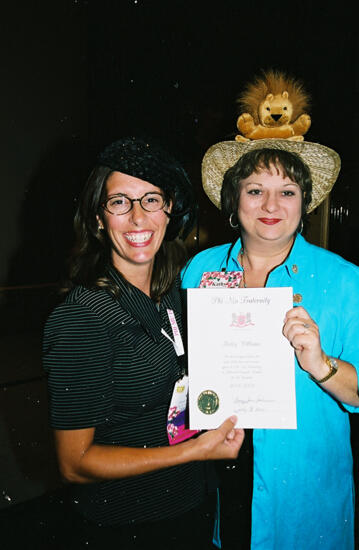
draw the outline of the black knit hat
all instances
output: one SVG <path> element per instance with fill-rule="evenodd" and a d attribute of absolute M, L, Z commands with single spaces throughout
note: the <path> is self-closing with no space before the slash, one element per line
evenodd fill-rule
<path fill-rule="evenodd" d="M 176 159 L 155 142 L 133 137 L 127 137 L 114 142 L 106 147 L 99 155 L 97 159 L 98 164 L 143 180 L 162 189 L 167 199 L 171 199 L 173 204 L 165 237 L 166 240 L 172 240 L 178 236 L 185 239 L 194 225 L 196 209 L 194 190 L 186 172 Z"/>

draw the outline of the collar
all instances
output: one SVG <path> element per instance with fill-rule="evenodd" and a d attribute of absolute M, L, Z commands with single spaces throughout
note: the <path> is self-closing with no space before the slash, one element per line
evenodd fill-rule
<path fill-rule="evenodd" d="M 124 279 L 124 277 L 112 265 L 108 267 L 107 274 L 115 283 L 120 291 L 117 300 L 121 307 L 130 314 L 133 318 L 137 320 L 149 336 L 158 344 L 161 338 L 162 320 L 161 315 L 156 305 L 153 300 L 136 287 Z M 175 290 L 174 285 L 169 293 L 162 299 L 160 307 L 172 307 L 171 303 Z"/>
<path fill-rule="evenodd" d="M 233 246 L 231 244 L 222 263 L 221 268 L 225 267 L 227 271 L 238 271 L 238 270 L 242 271 L 242 267 L 238 260 L 239 254 L 242 247 L 241 239 L 239 238 L 234 244 Z M 232 246 L 232 250 L 231 247 Z"/>
<path fill-rule="evenodd" d="M 307 268 L 306 264 L 310 261 L 308 251 L 309 243 L 299 234 L 297 234 L 290 253 L 287 258 L 282 265 L 286 270 L 290 278 L 294 278 L 299 272 L 303 272 Z M 277 270 L 278 268 L 282 266 L 278 266 Z"/>
<path fill-rule="evenodd" d="M 308 256 L 308 249 L 309 245 L 302 235 L 297 234 L 294 241 L 291 251 L 285 261 L 274 270 L 274 272 L 285 269 L 290 278 L 295 277 L 297 273 L 305 268 L 306 260 Z M 226 267 L 226 270 L 243 270 L 238 260 L 238 258 L 242 245 L 240 237 L 234 244 L 230 253 L 226 252 L 226 256 L 220 267 Z"/>

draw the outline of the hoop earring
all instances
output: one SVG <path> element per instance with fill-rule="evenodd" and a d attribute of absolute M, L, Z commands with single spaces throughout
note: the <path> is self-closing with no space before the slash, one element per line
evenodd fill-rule
<path fill-rule="evenodd" d="M 298 232 L 298 233 L 302 234 L 302 233 L 304 226 L 303 220 L 301 218 L 300 223 L 300 228 Z"/>
<path fill-rule="evenodd" d="M 235 225 L 234 223 L 233 225 L 232 218 L 234 215 L 234 213 L 232 213 L 229 218 L 229 224 L 232 229 L 237 229 L 239 226 L 239 224 Z"/>

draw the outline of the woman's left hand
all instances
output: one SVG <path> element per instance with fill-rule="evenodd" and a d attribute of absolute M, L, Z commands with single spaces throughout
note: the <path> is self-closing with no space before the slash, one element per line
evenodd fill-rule
<path fill-rule="evenodd" d="M 323 377 L 323 365 L 325 371 L 325 355 L 321 347 L 320 335 L 318 326 L 303 307 L 297 306 L 287 312 L 284 322 L 283 333 L 295 350 L 296 356 L 301 368 L 311 374 L 314 378 L 319 379 Z"/>
<path fill-rule="evenodd" d="M 287 312 L 284 322 L 283 333 L 293 347 L 299 364 L 302 369 L 310 374 L 315 380 L 322 384 L 320 381 L 330 372 L 326 361 L 327 357 L 321 347 L 319 328 L 303 307 L 297 306 Z M 342 402 L 355 407 L 359 407 L 358 378 L 356 370 L 353 365 L 336 357 L 338 368 L 338 372 L 323 383 L 326 391 Z"/>

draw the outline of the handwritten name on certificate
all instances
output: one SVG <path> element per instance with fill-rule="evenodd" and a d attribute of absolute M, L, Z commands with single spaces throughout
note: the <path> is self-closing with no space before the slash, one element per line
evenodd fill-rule
<path fill-rule="evenodd" d="M 226 289 L 204 288 L 188 289 L 188 344 L 189 376 L 189 413 L 191 429 L 208 429 L 217 427 L 232 414 L 236 414 L 238 418 L 237 427 L 250 428 L 296 429 L 295 370 L 294 350 L 282 333 L 284 318 L 287 311 L 292 308 L 293 300 L 292 288 L 256 288 L 244 289 L 234 288 Z"/>

